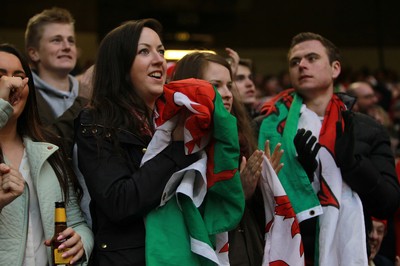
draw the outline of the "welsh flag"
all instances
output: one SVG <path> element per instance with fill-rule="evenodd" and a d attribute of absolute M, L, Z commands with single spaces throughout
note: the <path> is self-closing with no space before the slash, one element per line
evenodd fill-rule
<path fill-rule="evenodd" d="M 296 158 L 297 155 L 293 140 L 298 128 L 299 113 L 302 105 L 302 101 L 301 97 L 293 93 L 293 90 L 285 90 L 276 96 L 264 105 L 263 109 L 267 114 L 261 125 L 259 133 L 258 145 L 261 150 L 264 146 L 264 142 L 269 139 L 271 147 L 275 147 L 277 143 L 281 143 L 284 150 L 285 151 L 280 161 L 285 165 L 279 173 L 278 177 L 290 200 L 300 222 L 310 218 L 309 213 L 313 213 L 313 217 L 322 214 L 322 208 L 316 195 L 303 168 Z"/>
<path fill-rule="evenodd" d="M 298 219 L 290 201 L 280 181 L 272 167 L 268 159 L 264 156 L 262 171 L 262 175 L 259 182 L 263 196 L 266 217 L 265 238 L 266 241 L 264 249 L 263 266 L 288 266 L 286 265 L 300 266 L 304 265 L 304 250 L 301 237 Z"/>
<path fill-rule="evenodd" d="M 220 96 L 210 83 L 200 80 L 188 79 L 169 83 L 164 86 L 164 99 L 160 99 L 157 103 L 157 108 L 159 115 L 156 119 L 156 130 L 141 164 L 152 158 L 167 146 L 171 140 L 171 134 L 178 120 L 177 114 L 186 114 L 184 131 L 185 153 L 199 152 L 200 159 L 188 167 L 173 174 L 165 188 L 160 206 L 148 214 L 146 218 L 146 265 L 229 265 L 228 254 L 229 247 L 227 232 L 237 226 L 243 214 L 244 208 L 244 197 L 238 171 L 239 149 L 236 120 L 224 107 Z"/>
<path fill-rule="evenodd" d="M 368 265 L 362 203 L 358 195 L 343 181 L 340 170 L 337 166 L 334 157 L 336 125 L 344 106 L 338 96 L 333 95 L 325 113 L 323 124 L 315 112 L 308 109 L 299 95 L 291 90 L 286 90 L 264 105 L 265 117 L 261 125 L 259 137 L 259 148 L 263 147 L 265 140 L 269 139 L 273 148 L 279 141 L 285 151 L 281 160 L 285 165 L 279 173 L 279 179 L 271 170 L 267 181 L 269 188 L 263 181 L 264 195 L 273 195 L 274 199 L 264 197 L 266 206 L 270 203 L 269 213 L 266 209 L 267 223 L 267 243 L 265 249 L 266 260 L 271 265 L 303 265 L 303 261 L 291 261 L 297 256 L 303 257 L 303 248 L 299 245 L 300 233 L 297 223 L 318 216 L 316 236 L 314 264 L 326 266 L 347 265 Z M 304 128 L 311 131 L 322 146 L 317 155 L 318 167 L 311 185 L 304 170 L 296 158 L 297 156 L 293 141 L 298 128 Z M 263 179 L 267 169 L 263 167 Z"/>

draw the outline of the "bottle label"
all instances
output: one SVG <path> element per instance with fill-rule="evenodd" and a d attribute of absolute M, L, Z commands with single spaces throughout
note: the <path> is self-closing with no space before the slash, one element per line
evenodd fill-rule
<path fill-rule="evenodd" d="M 67 264 L 69 263 L 71 258 L 69 257 L 63 258 L 62 255 L 65 252 L 69 250 L 69 248 L 66 248 L 62 250 L 60 250 L 57 248 L 53 250 L 54 254 L 54 262 L 56 265 L 61 264 Z"/>
<path fill-rule="evenodd" d="M 55 211 L 55 221 L 58 222 L 66 222 L 66 214 L 65 209 L 61 208 L 56 208 Z"/>

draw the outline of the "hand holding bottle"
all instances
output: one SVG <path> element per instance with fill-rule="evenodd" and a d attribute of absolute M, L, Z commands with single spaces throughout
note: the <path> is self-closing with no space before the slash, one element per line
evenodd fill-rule
<path fill-rule="evenodd" d="M 60 250 L 65 250 L 67 251 L 63 252 L 62 257 L 65 258 L 71 257 L 70 262 L 68 263 L 72 264 L 81 259 L 81 258 L 84 254 L 84 250 L 80 235 L 76 233 L 74 229 L 70 227 L 69 227 L 63 231 L 58 235 L 57 240 L 60 241 L 67 240 L 61 244 L 58 248 Z M 46 240 L 45 243 L 46 247 L 51 245 L 51 240 Z"/>
<path fill-rule="evenodd" d="M 46 240 L 44 244 L 47 246 L 51 246 L 52 250 L 53 265 L 73 264 L 81 258 L 84 254 L 84 250 L 80 235 L 76 233 L 74 229 L 70 227 L 67 228 L 67 222 L 66 211 L 64 202 L 55 202 L 54 230 L 54 234 L 52 239 Z"/>

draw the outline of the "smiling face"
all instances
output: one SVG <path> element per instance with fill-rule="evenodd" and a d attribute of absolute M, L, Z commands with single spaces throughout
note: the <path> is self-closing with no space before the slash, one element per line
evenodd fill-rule
<path fill-rule="evenodd" d="M 166 79 L 166 61 L 164 58 L 164 47 L 157 33 L 153 30 L 147 27 L 144 27 L 141 33 L 138 43 L 137 53 L 130 70 L 130 78 L 133 86 L 139 95 L 152 110 L 156 100 L 162 93 L 164 84 Z"/>
<path fill-rule="evenodd" d="M 289 73 L 293 87 L 305 97 L 313 95 L 317 93 L 333 92 L 333 86 L 334 80 L 340 73 L 340 64 L 337 60 L 330 63 L 326 49 L 318 40 L 310 40 L 299 43 L 292 48 L 289 54 Z"/>
<path fill-rule="evenodd" d="M 75 42 L 74 26 L 72 24 L 50 23 L 43 26 L 41 39 L 40 39 L 38 47 L 28 47 L 28 53 L 32 61 L 34 61 L 37 66 L 37 70 L 39 71 L 39 75 L 46 75 L 46 72 L 55 73 L 63 75 L 69 74 L 75 66 L 77 61 L 77 50 Z"/>
<path fill-rule="evenodd" d="M 228 112 L 231 112 L 233 101 L 233 96 L 231 91 L 233 86 L 232 81 L 229 70 L 224 66 L 220 64 L 213 62 L 208 62 L 208 64 L 204 71 L 202 79 L 208 81 L 215 87 L 216 87 L 222 98 L 225 107 Z"/>
<path fill-rule="evenodd" d="M 370 255 L 370 259 L 371 261 L 375 257 L 379 250 L 383 239 L 385 235 L 386 231 L 386 227 L 384 223 L 380 221 L 378 221 L 372 220 L 372 229 L 370 233 L 369 232 L 369 237 L 368 242 L 370 246 L 370 251 L 371 251 Z"/>
<path fill-rule="evenodd" d="M 6 77 L 12 79 L 24 79 L 26 76 L 25 72 L 19 59 L 14 55 L 6 52 L 0 51 L 0 78 Z M 20 94 L 17 96 L 10 94 L 9 100 L 12 105 L 14 110 L 11 120 L 16 120 L 21 114 L 25 107 L 27 99 L 29 92 L 29 88 L 27 84 L 22 90 Z M 0 88 L 3 89 L 9 89 L 7 88 Z"/>

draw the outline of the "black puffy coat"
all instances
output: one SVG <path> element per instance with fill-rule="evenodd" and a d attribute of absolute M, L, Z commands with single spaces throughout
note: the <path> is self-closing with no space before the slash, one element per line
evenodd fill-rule
<path fill-rule="evenodd" d="M 355 138 L 354 153 L 357 159 L 357 163 L 352 169 L 345 172 L 342 171 L 342 176 L 344 180 L 360 197 L 363 204 L 365 217 L 376 216 L 374 217 L 385 219 L 394 215 L 394 213 L 400 205 L 400 188 L 395 170 L 394 159 L 389 136 L 386 129 L 371 117 L 354 111 L 354 132 Z M 348 96 L 342 94 L 338 96 L 348 105 Z"/>
<path fill-rule="evenodd" d="M 150 139 L 146 140 L 126 130 L 118 129 L 115 133 L 107 132 L 104 125 L 94 124 L 93 119 L 89 111 L 85 109 L 75 121 L 76 141 L 78 148 L 78 162 L 79 168 L 83 175 L 91 197 L 90 209 L 93 222 L 93 229 L 95 240 L 95 244 L 90 262 L 91 265 L 145 265 L 145 231 L 144 218 L 146 214 L 159 205 L 164 188 L 170 176 L 175 172 L 193 163 L 197 158 L 197 154 L 186 156 L 184 154 L 183 142 L 173 142 L 159 154 L 139 168 L 140 163 Z M 112 136 L 118 141 L 118 145 L 111 143 Z"/>

